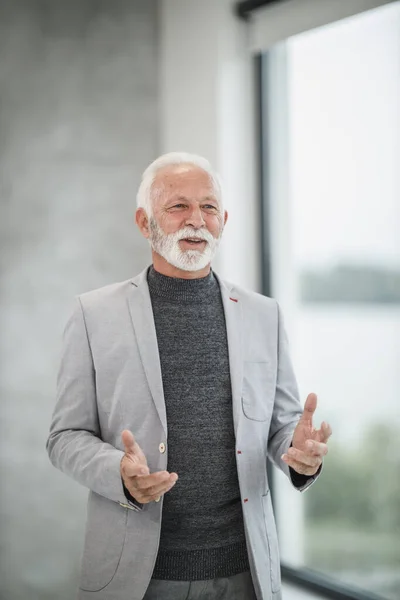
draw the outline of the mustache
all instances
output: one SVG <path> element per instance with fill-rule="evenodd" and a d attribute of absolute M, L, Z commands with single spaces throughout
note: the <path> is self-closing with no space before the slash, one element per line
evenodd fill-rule
<path fill-rule="evenodd" d="M 187 227 L 177 232 L 177 241 L 189 238 L 202 240 L 208 242 L 213 241 L 213 237 L 211 233 L 206 229 L 202 230 L 198 230 Z"/>

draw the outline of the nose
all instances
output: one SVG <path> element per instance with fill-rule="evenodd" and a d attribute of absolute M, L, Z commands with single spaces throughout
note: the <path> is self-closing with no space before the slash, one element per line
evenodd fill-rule
<path fill-rule="evenodd" d="M 205 225 L 205 223 L 202 212 L 200 207 L 193 207 L 191 211 L 186 220 L 186 224 L 187 226 L 191 226 L 196 229 L 199 229 Z"/>

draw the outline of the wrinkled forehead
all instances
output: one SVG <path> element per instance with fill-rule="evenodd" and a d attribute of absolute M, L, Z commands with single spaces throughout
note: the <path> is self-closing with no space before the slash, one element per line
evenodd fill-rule
<path fill-rule="evenodd" d="M 185 197 L 196 200 L 205 197 L 212 197 L 218 200 L 214 187 L 214 183 L 210 175 L 205 171 L 199 167 L 188 164 L 181 164 L 162 168 L 156 174 L 153 185 L 153 197 L 156 204 L 166 202 L 175 197 Z"/>

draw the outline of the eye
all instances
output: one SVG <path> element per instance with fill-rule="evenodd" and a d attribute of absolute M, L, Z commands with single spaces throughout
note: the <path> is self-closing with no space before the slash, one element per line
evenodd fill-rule
<path fill-rule="evenodd" d="M 205 205 L 202 207 L 208 210 L 210 209 L 214 210 L 217 210 L 217 207 L 213 205 L 208 204 L 206 205 Z"/>

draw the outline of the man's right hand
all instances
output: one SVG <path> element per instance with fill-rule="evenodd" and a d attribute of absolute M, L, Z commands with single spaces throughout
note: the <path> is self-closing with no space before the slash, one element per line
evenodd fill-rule
<path fill-rule="evenodd" d="M 157 472 L 150 474 L 145 455 L 136 441 L 132 433 L 128 430 L 124 430 L 121 435 L 125 450 L 125 454 L 122 459 L 120 468 L 123 481 L 130 494 L 141 504 L 148 503 L 159 499 L 161 495 L 169 491 L 174 485 L 178 478 L 178 474 L 165 471 Z"/>

